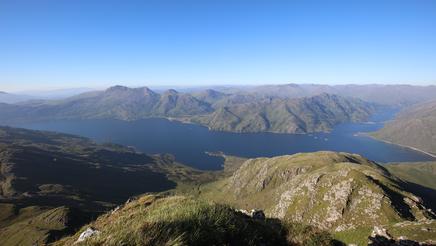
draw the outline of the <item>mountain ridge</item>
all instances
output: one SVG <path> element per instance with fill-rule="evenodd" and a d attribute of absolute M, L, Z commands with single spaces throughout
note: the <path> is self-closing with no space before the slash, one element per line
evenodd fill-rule
<path fill-rule="evenodd" d="M 213 130 L 236 132 L 260 132 L 303 133 L 331 130 L 334 125 L 345 122 L 366 120 L 375 110 L 376 106 L 357 99 L 348 98 L 324 93 L 310 97 L 289 99 L 281 98 L 262 98 L 250 96 L 227 94 L 211 90 L 198 94 L 181 93 L 174 90 L 167 90 L 161 94 L 154 92 L 147 87 L 131 88 L 123 86 L 114 86 L 103 91 L 89 92 L 62 100 L 55 100 L 23 103 L 16 105 L 0 104 L 0 112 L 3 116 L 0 123 L 11 124 L 41 121 L 77 119 L 106 119 L 135 120 L 153 117 L 167 118 L 204 125 Z"/>

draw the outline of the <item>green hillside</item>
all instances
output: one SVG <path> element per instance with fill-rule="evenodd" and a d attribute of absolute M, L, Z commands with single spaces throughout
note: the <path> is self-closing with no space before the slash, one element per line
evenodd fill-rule
<path fill-rule="evenodd" d="M 333 245 L 333 240 L 328 233 L 309 227 L 292 224 L 283 224 L 279 221 L 271 219 L 261 220 L 251 218 L 227 206 L 183 196 L 163 197 L 148 195 L 126 204 L 116 211 L 99 217 L 95 222 L 85 226 L 74 235 L 58 241 L 53 245 L 73 245 L 78 239 L 80 234 L 88 228 L 93 228 L 99 231 L 97 235 L 75 245 L 190 245 L 297 245 L 304 242 L 304 245 Z"/>
<path fill-rule="evenodd" d="M 0 245 L 16 246 L 29 245 L 43 245 L 46 243 L 59 239 L 63 236 L 70 234 L 81 227 L 81 225 L 89 221 L 91 217 L 90 215 L 76 209 L 68 208 L 64 206 L 55 208 L 42 207 L 38 206 L 31 206 L 23 208 L 19 208 L 12 204 L 8 204 L 0 203 Z"/>
<path fill-rule="evenodd" d="M 218 108 L 212 114 L 193 118 L 193 122 L 198 122 L 207 126 L 213 130 L 239 132 L 269 132 L 292 133 L 323 132 L 330 131 L 335 125 L 345 122 L 356 122 L 366 120 L 375 110 L 374 106 L 356 99 L 345 98 L 338 96 L 326 94 L 322 94 L 316 96 L 304 98 L 292 99 L 284 99 L 274 98 L 260 99 L 253 101 L 231 104 Z"/>
<path fill-rule="evenodd" d="M 436 162 L 406 162 L 404 163 L 390 163 L 385 166 L 391 173 L 400 178 L 406 181 L 411 182 L 436 190 Z"/>
<path fill-rule="evenodd" d="M 200 196 L 206 199 L 228 203 L 236 207 L 249 210 L 255 208 L 264 210 L 268 216 L 287 221 L 312 225 L 325 230 L 331 231 L 336 237 L 348 243 L 365 241 L 375 225 L 393 226 L 404 221 L 433 221 L 434 214 L 426 209 L 424 203 L 421 198 L 407 191 L 407 187 L 403 187 L 403 182 L 391 174 L 383 167 L 358 155 L 353 154 L 329 152 L 317 152 L 312 153 L 266 158 L 249 159 L 230 177 L 206 185 L 201 189 Z"/>
<path fill-rule="evenodd" d="M 380 130 L 374 133 L 373 136 L 379 139 L 402 145 L 419 149 L 436 155 L 436 101 L 432 101 L 427 103 L 417 105 L 406 109 L 399 113 L 399 115 L 393 120 L 389 122 Z"/>

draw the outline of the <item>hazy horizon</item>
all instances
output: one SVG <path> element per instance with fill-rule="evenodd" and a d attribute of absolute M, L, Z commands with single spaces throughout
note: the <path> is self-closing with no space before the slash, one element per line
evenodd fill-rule
<path fill-rule="evenodd" d="M 63 93 L 68 91 L 74 94 L 80 93 L 88 91 L 100 90 L 104 90 L 110 87 L 117 86 L 123 86 L 133 88 L 147 87 L 154 90 L 176 89 L 181 89 L 185 90 L 188 89 L 217 88 L 222 87 L 226 88 L 235 87 L 246 87 L 269 86 L 274 86 L 294 84 L 299 85 L 323 85 L 332 86 L 355 85 L 357 86 L 366 85 L 399 86 L 401 85 L 420 86 L 436 86 L 436 83 L 423 84 L 401 83 L 346 83 L 340 84 L 318 83 L 275 83 L 253 84 L 224 84 L 198 85 L 161 85 L 145 84 L 141 85 L 135 84 L 131 85 L 127 83 L 115 83 L 104 86 L 74 87 L 50 87 L 27 88 L 7 90 L 0 87 L 0 92 L 4 92 L 14 94 L 28 95 L 37 94 L 45 95 L 46 94 L 55 94 L 58 92 Z"/>

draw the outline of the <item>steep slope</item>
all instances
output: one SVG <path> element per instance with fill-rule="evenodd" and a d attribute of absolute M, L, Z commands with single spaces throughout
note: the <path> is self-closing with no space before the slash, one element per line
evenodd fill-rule
<path fill-rule="evenodd" d="M 308 224 L 340 234 L 340 237 L 352 232 L 362 232 L 352 240 L 363 240 L 367 238 L 372 227 L 376 225 L 393 225 L 400 222 L 409 221 L 427 221 L 433 219 L 435 214 L 426 209 L 421 198 L 405 190 L 402 181 L 389 173 L 385 168 L 358 155 L 345 153 L 323 152 L 265 158 L 249 159 L 230 177 L 204 186 L 201 191 L 200 196 L 217 201 L 226 202 L 234 206 L 246 209 L 259 208 L 265 210 L 267 216 L 279 218 L 285 221 L 289 221 Z"/>
<path fill-rule="evenodd" d="M 199 115 L 208 113 L 212 111 L 212 110 L 209 104 L 198 100 L 194 97 L 188 94 L 181 94 L 174 90 L 168 90 L 162 94 L 161 98 L 159 102 L 154 109 L 157 115 L 162 116 L 177 117 L 182 116 Z"/>
<path fill-rule="evenodd" d="M 207 89 L 205 90 L 192 93 L 192 97 L 193 96 L 199 100 L 202 101 L 206 102 L 210 104 L 213 104 L 225 98 L 226 98 L 231 95 L 229 94 L 223 93 L 216 90 L 211 89 Z"/>
<path fill-rule="evenodd" d="M 414 106 L 403 111 L 392 121 L 386 124 L 382 129 L 372 135 L 377 138 L 397 144 L 416 148 L 436 155 L 436 100 L 426 103 Z"/>
<path fill-rule="evenodd" d="M 400 178 L 409 182 L 411 182 L 436 190 L 436 162 L 407 162 L 405 163 L 390 163 L 385 166 L 391 173 Z"/>
<path fill-rule="evenodd" d="M 262 132 L 301 133 L 327 131 L 331 130 L 333 126 L 340 123 L 354 121 L 361 121 L 366 119 L 375 111 L 375 107 L 362 101 L 328 94 L 322 94 L 317 96 L 297 99 L 279 99 L 275 98 L 263 99 L 259 99 L 251 102 L 247 102 L 232 104 L 228 106 L 219 107 L 214 113 L 206 116 L 194 118 L 193 121 L 199 122 L 214 130 L 240 132 Z"/>
<path fill-rule="evenodd" d="M 94 222 L 84 227 L 76 234 L 58 241 L 54 245 L 162 245 L 301 245 L 302 241 L 306 245 L 332 245 L 333 241 L 329 234 L 309 227 L 285 225 L 275 220 L 254 219 L 227 206 L 182 196 L 163 197 L 151 195 L 147 195 L 126 204 L 113 212 L 101 216 Z M 98 233 L 78 243 L 80 234 L 90 227 Z"/>

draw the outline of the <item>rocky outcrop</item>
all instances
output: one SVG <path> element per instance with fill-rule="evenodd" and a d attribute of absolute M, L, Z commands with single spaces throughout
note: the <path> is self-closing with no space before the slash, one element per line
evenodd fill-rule
<path fill-rule="evenodd" d="M 395 238 L 384 228 L 379 226 L 375 226 L 371 234 L 368 238 L 368 245 L 373 246 L 428 246 L 435 245 L 436 242 L 430 241 L 424 242 L 420 242 L 413 240 L 407 239 L 406 237 L 402 236 Z"/>
<path fill-rule="evenodd" d="M 242 209 L 237 209 L 236 211 L 254 219 L 263 220 L 267 217 L 265 215 L 263 211 L 264 210 L 255 209 L 251 209 L 253 210 L 249 211 Z"/>
<path fill-rule="evenodd" d="M 89 238 L 97 236 L 100 234 L 100 231 L 97 230 L 91 227 L 90 227 L 80 234 L 80 235 L 76 242 L 77 243 L 83 242 Z"/>
<path fill-rule="evenodd" d="M 267 216 L 310 225 L 323 229 L 339 232 L 381 224 L 395 223 L 399 221 L 416 221 L 428 218 L 433 218 L 433 212 L 425 207 L 421 198 L 402 189 L 402 183 L 393 176 L 382 167 L 358 155 L 344 153 L 324 152 L 301 154 L 268 158 L 260 158 L 247 160 L 231 177 L 224 181 L 224 185 L 213 191 L 220 199 L 224 199 L 246 209 L 259 208 L 264 210 Z"/>

